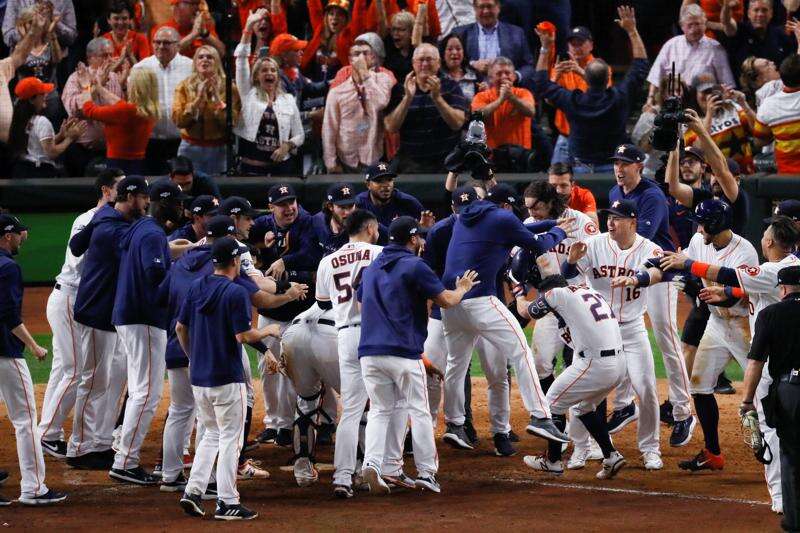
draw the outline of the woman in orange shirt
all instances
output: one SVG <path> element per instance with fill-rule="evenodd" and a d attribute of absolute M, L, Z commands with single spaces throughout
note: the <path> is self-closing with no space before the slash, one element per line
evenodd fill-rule
<path fill-rule="evenodd" d="M 108 11 L 108 22 L 111 30 L 101 36 L 110 41 L 113 47 L 113 57 L 125 56 L 129 63 L 129 67 L 148 56 L 152 55 L 151 47 L 146 35 L 130 30 L 133 13 L 128 3 L 123 0 L 115 0 Z"/>
<path fill-rule="evenodd" d="M 137 67 L 130 72 L 127 82 L 128 99 L 124 101 L 108 91 L 96 80 L 79 80 L 86 91 L 86 99 L 81 109 L 85 117 L 103 123 L 106 140 L 107 162 L 108 166 L 119 168 L 127 174 L 143 174 L 145 170 L 144 161 L 146 146 L 161 112 L 158 96 L 158 80 L 151 70 Z M 94 102 L 101 94 L 104 101 L 115 103 L 108 105 L 99 105 Z"/>
<path fill-rule="evenodd" d="M 310 21 L 313 29 L 313 36 L 305 50 L 300 69 L 313 81 L 332 80 L 340 67 L 348 64 L 349 50 L 356 36 L 365 31 L 363 25 L 365 18 L 365 0 L 355 0 L 352 16 L 349 11 L 350 5 L 349 0 L 330 0 L 323 8 L 320 0 L 308 0 L 308 8 Z"/>

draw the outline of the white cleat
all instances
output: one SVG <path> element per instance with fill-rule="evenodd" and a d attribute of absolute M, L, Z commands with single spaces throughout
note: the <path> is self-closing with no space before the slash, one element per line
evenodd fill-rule
<path fill-rule="evenodd" d="M 367 465 L 362 468 L 362 477 L 367 484 L 368 484 L 370 493 L 377 495 L 382 495 L 391 493 L 390 488 L 383 479 L 377 468 Z"/>
<path fill-rule="evenodd" d="M 602 463 L 603 469 L 596 474 L 597 479 L 611 479 L 625 466 L 626 462 L 623 456 L 617 451 L 615 451 L 610 454 L 609 458 L 603 459 Z"/>
<path fill-rule="evenodd" d="M 259 467 L 257 462 L 250 459 L 248 459 L 238 468 L 237 479 L 241 480 L 256 479 L 265 479 L 271 477 L 268 471 Z"/>
<path fill-rule="evenodd" d="M 529 467 L 535 470 L 549 473 L 556 476 L 560 476 L 564 473 L 562 460 L 552 462 L 542 455 L 538 455 L 536 456 L 525 456 L 523 459 L 524 463 Z"/>
<path fill-rule="evenodd" d="M 295 462 L 293 468 L 295 479 L 299 487 L 306 487 L 318 482 L 318 472 L 308 457 L 300 457 Z"/>
<path fill-rule="evenodd" d="M 664 467 L 661 457 L 658 453 L 654 452 L 645 452 L 642 456 L 642 461 L 646 470 L 652 471 L 655 470 L 660 470 Z"/>

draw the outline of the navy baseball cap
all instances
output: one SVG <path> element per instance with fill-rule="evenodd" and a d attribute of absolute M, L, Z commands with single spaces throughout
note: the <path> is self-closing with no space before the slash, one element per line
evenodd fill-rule
<path fill-rule="evenodd" d="M 290 184 L 284 183 L 280 183 L 270 187 L 268 194 L 268 203 L 272 204 L 276 204 L 290 200 L 296 199 L 297 197 L 295 190 Z"/>
<path fill-rule="evenodd" d="M 472 186 L 464 185 L 453 191 L 451 198 L 452 205 L 458 212 L 463 207 L 477 200 L 478 198 L 475 188 Z"/>
<path fill-rule="evenodd" d="M 231 216 L 235 215 L 255 217 L 263 213 L 261 211 L 255 210 L 247 199 L 236 196 L 232 196 L 225 199 L 221 204 L 218 210 L 218 213 Z"/>
<path fill-rule="evenodd" d="M 503 183 L 497 184 L 488 191 L 485 199 L 495 204 L 509 203 L 513 206 L 517 206 L 520 205 L 520 199 L 515 189 L 510 185 Z"/>
<path fill-rule="evenodd" d="M 16 233 L 18 234 L 24 231 L 28 230 L 28 227 L 24 226 L 19 219 L 15 216 L 8 214 L 0 214 L 0 235 L 3 235 L 7 233 Z"/>
<path fill-rule="evenodd" d="M 188 200 L 190 197 L 184 193 L 179 185 L 168 179 L 164 179 L 153 183 L 149 190 L 149 194 L 150 200 L 154 202 L 159 201 L 170 201 L 175 202 Z"/>
<path fill-rule="evenodd" d="M 617 160 L 630 163 L 640 163 L 645 161 L 645 153 L 633 144 L 622 144 L 617 147 L 614 153 L 610 158 L 611 161 Z"/>
<path fill-rule="evenodd" d="M 636 203 L 632 200 L 618 200 L 613 202 L 609 208 L 600 210 L 603 212 L 623 218 L 636 218 L 638 215 L 638 208 Z"/>
<path fill-rule="evenodd" d="M 393 220 L 388 228 L 390 241 L 397 244 L 406 244 L 411 238 L 413 236 L 419 233 L 418 221 L 412 217 L 408 216 L 402 216 Z"/>
<path fill-rule="evenodd" d="M 741 170 L 740 166 L 734 159 L 730 158 L 726 158 L 727 165 L 729 170 L 734 177 L 741 175 Z"/>
<path fill-rule="evenodd" d="M 352 205 L 356 203 L 353 186 L 347 183 L 337 183 L 328 187 L 326 194 L 327 201 L 331 202 L 335 205 L 341 206 L 348 205 Z"/>
<path fill-rule="evenodd" d="M 589 40 L 593 41 L 593 37 L 590 31 L 587 27 L 583 26 L 577 26 L 572 29 L 568 34 L 567 41 L 574 39 Z"/>
<path fill-rule="evenodd" d="M 217 199 L 210 195 L 200 195 L 191 202 L 189 209 L 192 215 L 201 216 L 206 215 L 215 210 L 219 207 L 219 203 Z"/>
<path fill-rule="evenodd" d="M 225 263 L 231 259 L 241 255 L 246 249 L 238 244 L 238 242 L 232 237 L 226 236 L 214 241 L 212 245 L 211 254 L 212 262 L 216 264 Z"/>
<path fill-rule="evenodd" d="M 764 219 L 764 222 L 768 224 L 774 222 L 775 218 L 779 216 L 789 217 L 793 222 L 800 222 L 800 200 L 791 200 L 786 200 L 779 202 L 777 206 L 774 208 L 772 217 Z"/>
<path fill-rule="evenodd" d="M 118 193 L 127 194 L 148 194 L 148 189 L 149 187 L 147 181 L 143 176 L 137 175 L 129 175 L 119 181 L 116 188 Z"/>
<path fill-rule="evenodd" d="M 777 278 L 777 285 L 800 285 L 800 266 L 794 265 L 796 266 L 791 266 L 785 267 L 778 271 Z"/>
<path fill-rule="evenodd" d="M 681 153 L 680 160 L 682 161 L 687 158 L 692 157 L 698 160 L 702 163 L 706 163 L 705 155 L 702 150 L 693 146 L 685 147 Z"/>
<path fill-rule="evenodd" d="M 369 167 L 366 172 L 365 179 L 367 181 L 374 181 L 389 178 L 393 179 L 398 176 L 395 172 L 391 170 L 388 164 L 384 162 L 381 162 Z"/>
<path fill-rule="evenodd" d="M 231 217 L 227 215 L 214 215 L 206 225 L 206 235 L 211 237 L 218 238 L 230 235 L 234 235 L 236 231 L 235 223 Z"/>

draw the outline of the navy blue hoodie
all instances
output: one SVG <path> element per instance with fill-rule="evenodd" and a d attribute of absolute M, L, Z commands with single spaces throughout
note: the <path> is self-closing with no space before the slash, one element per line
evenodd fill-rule
<path fill-rule="evenodd" d="M 0 249 L 0 357 L 23 358 L 24 343 L 11 332 L 23 322 L 21 314 L 23 294 L 23 284 L 21 268 L 13 259 L 11 254 L 4 249 Z"/>
<path fill-rule="evenodd" d="M 463 208 L 460 212 L 454 225 L 451 239 L 447 249 L 446 264 L 443 278 L 444 286 L 454 290 L 456 277 L 460 276 L 467 270 L 475 270 L 478 274 L 479 283 L 466 294 L 464 299 L 497 295 L 497 277 L 504 266 L 513 247 L 518 246 L 532 250 L 536 256 L 546 252 L 566 238 L 566 232 L 555 226 L 546 233 L 536 234 L 527 228 L 512 212 L 502 209 L 487 201 L 479 200 Z"/>
<path fill-rule="evenodd" d="M 417 198 L 411 195 L 394 188 L 390 201 L 384 205 L 378 205 L 372 202 L 369 191 L 363 191 L 356 196 L 356 204 L 358 208 L 367 210 L 373 213 L 377 218 L 380 223 L 388 227 L 394 219 L 400 216 L 410 216 L 418 220 L 424 208 Z"/>
<path fill-rule="evenodd" d="M 85 254 L 79 286 L 74 305 L 74 317 L 77 322 L 86 326 L 107 331 L 116 331 L 111 321 L 116 289 L 120 258 L 119 242 L 131 224 L 109 203 L 98 210 L 88 225 L 71 239 L 69 245 L 71 251 L 77 257 Z"/>
<path fill-rule="evenodd" d="M 318 242 L 324 256 L 335 252 L 349 242 L 349 236 L 346 231 L 342 230 L 338 234 L 334 234 L 330 225 L 330 215 L 321 210 L 312 217 L 314 231 Z M 376 244 L 384 246 L 388 243 L 388 228 L 379 222 L 379 237 Z"/>
<path fill-rule="evenodd" d="M 120 243 L 121 258 L 112 318 L 112 322 L 115 326 L 136 324 L 141 325 L 148 325 L 166 330 L 169 322 L 166 307 L 158 304 L 158 288 L 170 268 L 171 261 L 166 233 L 153 217 L 143 217 L 130 226 Z"/>

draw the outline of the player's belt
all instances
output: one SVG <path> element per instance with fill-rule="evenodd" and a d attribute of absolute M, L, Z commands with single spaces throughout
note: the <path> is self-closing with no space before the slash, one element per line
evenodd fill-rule
<path fill-rule="evenodd" d="M 608 350 L 603 350 L 599 351 L 599 356 L 601 357 L 605 357 L 616 356 L 617 354 L 617 350 L 613 349 L 606 349 Z M 577 354 L 581 357 L 586 357 L 586 356 L 583 350 Z"/>
<path fill-rule="evenodd" d="M 356 323 L 356 324 L 345 325 L 338 328 L 339 331 L 349 328 L 354 328 L 359 327 L 362 325 L 360 323 Z"/>
<path fill-rule="evenodd" d="M 335 327 L 335 323 L 333 320 L 321 318 L 316 320 L 312 319 L 308 319 L 304 320 L 299 318 L 295 318 L 291 323 L 293 325 L 298 324 L 302 322 L 309 323 L 309 324 L 313 323 Z"/>

